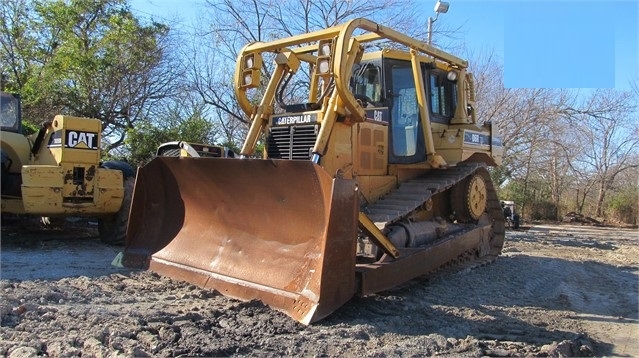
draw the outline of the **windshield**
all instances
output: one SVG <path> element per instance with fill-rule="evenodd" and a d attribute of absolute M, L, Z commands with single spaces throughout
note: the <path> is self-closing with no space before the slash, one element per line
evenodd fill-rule
<path fill-rule="evenodd" d="M 20 110 L 19 101 L 18 97 L 14 96 L 8 93 L 1 92 L 0 103 L 0 118 L 2 129 L 3 131 L 7 131 L 18 132 L 20 129 Z"/>

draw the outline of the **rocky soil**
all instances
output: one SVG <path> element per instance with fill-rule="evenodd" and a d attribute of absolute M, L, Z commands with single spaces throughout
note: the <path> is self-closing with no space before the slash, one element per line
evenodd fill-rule
<path fill-rule="evenodd" d="M 310 326 L 304 326 L 258 302 L 240 302 L 188 284 L 161 277 L 153 273 L 116 268 L 109 264 L 121 248 L 102 245 L 92 225 L 69 225 L 63 230 L 42 230 L 22 225 L 7 227 L 3 220 L 0 283 L 0 355 L 12 357 L 52 356 L 131 357 L 208 356 L 341 356 L 345 357 L 382 356 L 639 356 L 639 303 L 639 234 L 638 230 L 572 225 L 537 225 L 508 233 L 503 255 L 494 263 L 480 268 L 441 272 L 385 293 L 354 299 L 328 318 Z"/>

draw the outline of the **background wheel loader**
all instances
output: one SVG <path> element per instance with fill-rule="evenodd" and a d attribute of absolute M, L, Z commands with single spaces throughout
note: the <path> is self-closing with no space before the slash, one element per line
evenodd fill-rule
<path fill-rule="evenodd" d="M 486 166 L 500 165 L 503 147 L 491 123 L 477 124 L 473 79 L 464 60 L 366 19 L 357 19 L 332 28 L 273 41 L 247 44 L 239 54 L 235 74 L 235 91 L 240 106 L 252 122 L 238 159 L 157 157 L 138 171 L 122 263 L 126 266 L 150 269 L 161 274 L 218 290 L 222 294 L 244 300 L 258 299 L 307 325 L 328 315 L 357 294 L 364 295 L 385 290 L 449 264 L 479 264 L 494 260 L 500 254 L 504 239 L 504 217 Z M 266 144 L 264 159 L 250 159 L 259 140 Z M 297 79 L 310 83 L 306 92 L 300 94 Z M 264 71 L 266 61 L 274 61 L 274 68 Z M 254 90 L 266 79 L 264 90 Z"/>
<path fill-rule="evenodd" d="M 125 239 L 131 196 L 133 191 L 135 171 L 128 163 L 117 161 L 100 162 L 101 120 L 58 115 L 50 122 L 46 122 L 38 132 L 30 136 L 24 136 L 22 130 L 20 96 L 1 91 L 0 113 L 1 126 L 1 206 L 3 214 L 29 214 L 48 217 L 86 216 L 97 217 L 100 239 L 107 244 L 123 244 Z"/>

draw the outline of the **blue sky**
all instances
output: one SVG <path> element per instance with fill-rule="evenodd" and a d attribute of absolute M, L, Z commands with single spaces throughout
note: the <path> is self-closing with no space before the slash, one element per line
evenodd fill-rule
<path fill-rule="evenodd" d="M 525 1 L 510 0 L 498 1 L 470 0 L 450 0 L 448 12 L 440 15 L 436 23 L 447 28 L 461 27 L 461 36 L 471 52 L 492 51 L 501 58 L 504 66 L 504 79 L 506 87 L 517 88 L 606 88 L 629 89 L 629 82 L 639 76 L 639 2 L 635 0 L 613 0 L 609 1 L 593 0 L 547 0 Z M 132 0 L 132 9 L 144 15 L 151 15 L 190 23 L 198 12 L 198 2 L 191 0 Z M 433 8 L 436 0 L 424 0 L 417 2 L 427 16 L 434 15 Z"/>
<path fill-rule="evenodd" d="M 629 89 L 629 81 L 639 76 L 639 23 L 639 8 L 637 0 L 602 1 L 554 0 L 516 1 L 451 0 L 449 11 L 437 19 L 452 27 L 462 26 L 463 36 L 471 48 L 485 51 L 491 49 L 502 59 L 504 66 L 504 79 L 506 87 L 520 88 L 606 88 Z M 432 12 L 432 6 L 426 6 Z"/>

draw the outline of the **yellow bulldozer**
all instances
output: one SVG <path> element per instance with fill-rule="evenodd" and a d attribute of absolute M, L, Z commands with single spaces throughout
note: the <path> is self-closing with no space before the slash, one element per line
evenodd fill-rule
<path fill-rule="evenodd" d="M 133 191 L 135 171 L 128 163 L 119 161 L 100 162 L 101 120 L 60 115 L 42 125 L 38 132 L 28 136 L 24 136 L 22 128 L 20 96 L 2 91 L 0 95 L 1 145 L 1 206 L 2 214 L 27 214 L 46 217 L 67 217 L 72 216 L 97 217 L 100 239 L 107 244 L 124 244 L 131 197 Z"/>
<path fill-rule="evenodd" d="M 356 19 L 334 27 L 277 40 L 247 44 L 239 54 L 235 72 L 235 91 L 239 105 L 252 122 L 238 159 L 158 157 L 138 170 L 122 264 L 128 267 L 150 269 L 162 275 L 215 289 L 227 296 L 243 300 L 260 300 L 306 325 L 326 317 L 356 295 L 365 295 L 386 290 L 449 264 L 472 265 L 493 261 L 501 252 L 504 240 L 504 216 L 487 168 L 500 164 L 503 148 L 495 128 L 489 123 L 480 123 L 476 117 L 474 83 L 466 61 L 396 31 L 366 19 Z M 265 145 L 262 159 L 251 159 L 259 141 Z M 300 94 L 299 83 L 308 83 L 307 90 Z"/>

